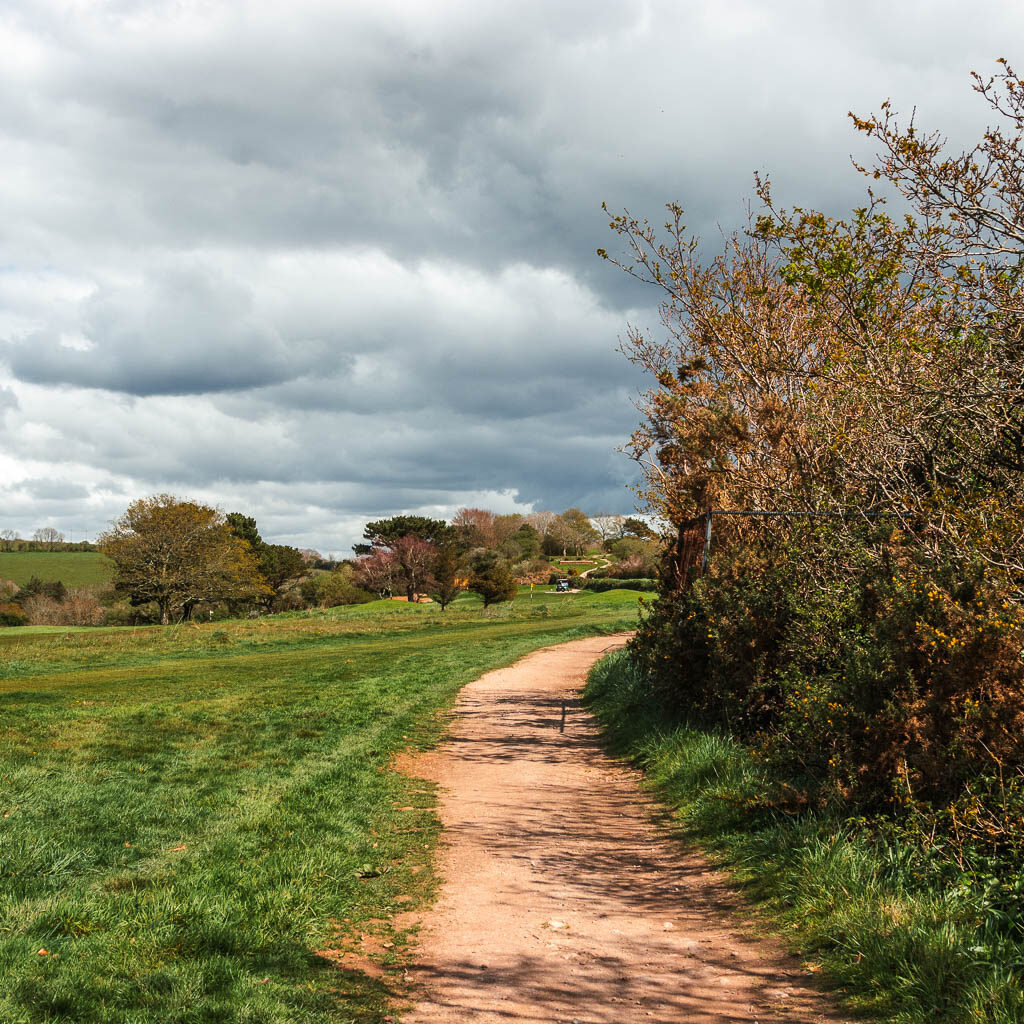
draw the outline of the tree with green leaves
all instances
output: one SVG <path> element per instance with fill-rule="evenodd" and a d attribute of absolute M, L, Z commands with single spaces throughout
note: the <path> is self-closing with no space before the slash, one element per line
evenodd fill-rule
<path fill-rule="evenodd" d="M 354 566 L 349 563 L 342 563 L 334 571 L 317 573 L 300 584 L 301 596 L 307 604 L 323 608 L 364 603 L 373 600 L 373 594 L 362 588 L 357 584 Z"/>
<path fill-rule="evenodd" d="M 503 542 L 499 550 L 512 561 L 518 561 L 522 559 L 535 558 L 541 553 L 541 541 L 535 528 L 528 523 L 524 523 Z"/>
<path fill-rule="evenodd" d="M 258 560 L 248 543 L 235 535 L 222 512 L 205 505 L 163 494 L 137 500 L 98 538 L 101 551 L 115 563 L 114 590 L 127 595 L 134 606 L 155 603 L 162 624 L 168 624 L 173 617 L 186 618 L 197 603 L 262 598 L 269 590 L 260 572 Z"/>
<path fill-rule="evenodd" d="M 235 512 L 227 514 L 225 518 L 233 534 L 248 543 L 254 552 L 258 552 L 264 542 L 259 532 L 254 518 L 240 513 Z"/>
<path fill-rule="evenodd" d="M 577 555 L 583 554 L 588 546 L 599 539 L 599 535 L 592 525 L 588 516 L 578 508 L 573 507 L 554 517 L 549 525 L 545 539 L 546 549 L 551 554 L 561 553 L 564 558 L 570 553 Z"/>
<path fill-rule="evenodd" d="M 240 513 L 231 513 L 226 516 L 226 521 L 234 535 L 248 544 L 259 561 L 260 571 L 270 591 L 263 598 L 264 607 L 270 612 L 287 589 L 308 572 L 304 554 L 298 549 L 289 545 L 269 544 L 262 539 L 254 518 Z"/>
<path fill-rule="evenodd" d="M 430 595 L 434 601 L 438 603 L 443 611 L 464 587 L 459 583 L 460 575 L 458 551 L 456 545 L 452 543 L 447 543 L 439 547 L 436 554 L 433 571 L 433 585 L 430 591 Z"/>
<path fill-rule="evenodd" d="M 512 600 L 517 594 L 517 584 L 511 573 L 511 568 L 506 560 L 496 555 L 485 555 L 477 561 L 469 581 L 469 589 L 483 597 L 485 609 L 492 604 Z"/>
<path fill-rule="evenodd" d="M 657 535 L 646 522 L 636 517 L 626 517 L 623 523 L 621 537 L 633 537 L 641 539 L 655 539 Z"/>
<path fill-rule="evenodd" d="M 271 609 L 291 585 L 306 575 L 308 571 L 303 555 L 297 548 L 288 545 L 270 544 L 264 543 L 258 552 L 260 571 L 272 592 L 265 601 L 266 608 Z"/>
<path fill-rule="evenodd" d="M 440 544 L 451 535 L 452 528 L 444 521 L 421 516 L 409 515 L 400 515 L 367 523 L 363 536 L 368 543 L 352 545 L 356 555 L 370 555 L 375 549 L 390 548 L 400 539 L 411 537 L 434 544 Z"/>

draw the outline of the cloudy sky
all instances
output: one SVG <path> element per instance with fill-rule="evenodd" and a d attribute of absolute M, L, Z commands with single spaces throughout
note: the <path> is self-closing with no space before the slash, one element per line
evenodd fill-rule
<path fill-rule="evenodd" d="M 580 505 L 591 512 L 631 511 L 632 463 L 618 451 L 638 418 L 632 402 L 644 382 L 615 349 L 627 323 L 656 328 L 655 298 L 594 256 L 596 247 L 616 248 L 600 203 L 657 219 L 666 200 L 682 201 L 692 229 L 711 240 L 741 224 L 754 170 L 768 170 L 782 198 L 839 213 L 858 202 L 863 188 L 848 156 L 868 156 L 848 125 L 846 111 L 871 112 L 884 98 L 964 142 L 986 124 L 986 107 L 970 92 L 968 72 L 993 69 L 999 55 L 1024 64 L 1024 4 L 1015 3 L 589 0 L 561 2 L 232 0 L 6 0 L 0 13 L 0 526 L 30 533 L 49 524 L 76 538 L 93 537 L 135 497 L 165 491 L 253 514 L 266 538 L 344 554 L 367 519 L 407 510 L 446 516 L 462 504 L 506 511 Z"/>

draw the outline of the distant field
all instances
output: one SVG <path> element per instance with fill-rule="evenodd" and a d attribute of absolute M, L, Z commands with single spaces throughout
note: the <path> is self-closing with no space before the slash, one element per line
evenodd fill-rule
<path fill-rule="evenodd" d="M 113 565 L 106 557 L 98 552 L 0 552 L 0 578 L 12 580 L 20 586 L 28 582 L 33 575 L 46 582 L 61 580 L 66 586 L 82 586 L 107 583 L 112 575 Z"/>
<path fill-rule="evenodd" d="M 637 593 L 617 592 L 516 600 L 484 610 L 477 596 L 464 594 L 448 608 L 391 602 L 212 624 L 89 630 L 14 628 L 0 631 L 0 1020 L 201 1024 L 207 1022 L 337 1024 L 383 1020 L 399 980 L 405 936 L 388 925 L 396 913 L 421 906 L 433 889 L 432 856 L 438 833 L 432 788 L 393 770 L 396 751 L 432 744 L 444 729 L 444 713 L 463 684 L 536 648 L 579 636 L 631 628 L 636 621 Z M 365 935 L 384 976 L 358 969 L 367 948 Z"/>

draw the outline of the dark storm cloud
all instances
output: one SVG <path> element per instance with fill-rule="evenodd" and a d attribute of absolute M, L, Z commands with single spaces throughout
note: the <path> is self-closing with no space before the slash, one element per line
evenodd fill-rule
<path fill-rule="evenodd" d="M 29 383 L 90 387 L 142 396 L 202 393 L 243 389 L 280 382 L 310 369 L 316 362 L 326 367 L 336 362 L 327 351 L 308 342 L 299 349 L 290 348 L 271 326 L 260 322 L 253 314 L 251 291 L 237 282 L 227 281 L 215 268 L 193 267 L 167 269 L 116 289 L 100 288 L 81 303 L 78 333 L 85 346 L 69 346 L 55 335 L 40 331 L 0 345 L 0 358 L 5 358 L 16 378 Z"/>
<path fill-rule="evenodd" d="M 79 484 L 61 480 L 51 480 L 47 479 L 37 480 L 28 479 L 21 482 L 21 486 L 27 494 L 37 501 L 46 502 L 56 502 L 79 501 L 88 497 L 90 492 L 87 488 Z"/>
<path fill-rule="evenodd" d="M 570 267 L 614 289 L 620 283 L 593 259 L 594 249 L 607 241 L 600 201 L 656 215 L 664 200 L 683 199 L 695 229 L 713 232 L 716 222 L 735 224 L 754 169 L 768 164 L 784 178 L 795 169 L 816 202 L 836 195 L 832 140 L 851 146 L 845 119 L 847 94 L 833 78 L 837 54 L 811 44 L 795 55 L 777 49 L 792 21 L 783 14 L 774 28 L 740 5 L 718 5 L 720 25 L 699 7 L 625 2 L 580 8 L 575 18 L 540 7 L 481 5 L 479 10 L 439 6 L 431 19 L 402 8 L 376 19 L 315 8 L 299 19 L 271 5 L 249 18 L 211 17 L 191 31 L 167 12 L 163 32 L 102 31 L 89 21 L 46 26 L 60 40 L 62 61 L 38 73 L 29 112 L 12 117 L 15 141 L 47 147 L 53 178 L 72 176 L 78 193 L 34 210 L 42 223 L 62 232 L 71 224 L 94 240 L 163 245 L 377 246 L 404 260 L 443 256 L 491 268 L 515 259 Z M 22 82 L 12 82 L 7 105 L 25 111 Z M 866 84 L 855 87 L 872 105 L 883 97 Z"/>
<path fill-rule="evenodd" d="M 860 201 L 865 183 L 849 168 L 848 154 L 870 157 L 847 123 L 846 111 L 869 112 L 887 97 L 963 142 L 978 134 L 986 119 L 966 79 L 970 67 L 987 69 L 1009 39 L 1021 38 L 1024 18 L 1009 2 L 986 5 L 983 18 L 950 3 L 883 4 L 614 2 L 381 4 L 109 2 L 70 7 L 33 0 L 0 13 L 0 141 L 5 153 L 0 269 L 0 506 L 32 521 L 46 505 L 39 481 L 52 479 L 89 492 L 81 513 L 98 529 L 138 494 L 172 489 L 254 512 L 269 536 L 341 550 L 361 532 L 360 520 L 399 510 L 445 511 L 463 502 L 630 511 L 633 465 L 618 452 L 637 420 L 631 400 L 644 381 L 614 348 L 627 323 L 657 329 L 656 297 L 593 255 L 598 246 L 617 251 L 600 202 L 661 222 L 662 203 L 678 199 L 709 249 L 743 223 L 754 169 L 769 171 L 779 199 L 839 213 Z"/>

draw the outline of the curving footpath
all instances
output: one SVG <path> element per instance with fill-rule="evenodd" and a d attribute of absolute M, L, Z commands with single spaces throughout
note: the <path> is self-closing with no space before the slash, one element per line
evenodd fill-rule
<path fill-rule="evenodd" d="M 438 902 L 423 920 L 418 953 L 408 975 L 419 1002 L 404 1020 L 411 1024 L 573 1024 L 662 1024 L 765 1021 L 837 1024 L 846 1019 L 813 985 L 796 958 L 754 933 L 740 918 L 742 907 L 719 875 L 669 834 L 663 810 L 640 788 L 638 774 L 603 754 L 594 722 L 579 705 L 578 692 L 593 661 L 626 638 L 596 637 L 535 652 L 512 667 L 487 674 L 463 689 L 448 740 L 438 751 L 419 758 L 404 770 L 440 783 L 446 839 L 440 870 L 444 881 Z"/>

